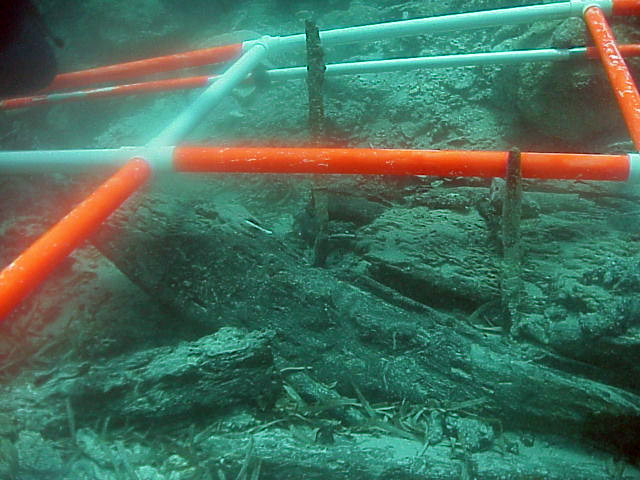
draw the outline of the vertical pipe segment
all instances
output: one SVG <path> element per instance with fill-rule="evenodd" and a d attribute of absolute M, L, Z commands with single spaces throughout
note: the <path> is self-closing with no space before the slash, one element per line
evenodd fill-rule
<path fill-rule="evenodd" d="M 520 246 L 520 226 L 522 206 L 522 185 L 521 154 L 519 150 L 514 148 L 508 153 L 506 181 L 502 211 L 502 267 L 500 287 L 505 330 L 517 328 L 519 323 L 518 314 L 522 290 Z"/>
<path fill-rule="evenodd" d="M 607 21 L 603 11 L 598 6 L 593 6 L 586 9 L 584 13 L 584 19 L 593 38 L 601 60 L 604 66 L 636 149 L 640 150 L 640 96 L 634 81 L 620 52 L 616 43 L 615 37 Z"/>
<path fill-rule="evenodd" d="M 150 174 L 151 169 L 147 162 L 139 158 L 134 158 L 104 183 L 92 194 L 43 235 L 6 268 L 0 272 L 0 324 L 4 321 L 9 313 L 51 273 L 57 265 L 86 239 L 129 197 L 146 181 Z"/>
<path fill-rule="evenodd" d="M 324 60 L 324 52 L 321 45 L 317 25 L 308 19 L 305 23 L 306 30 L 307 72 L 306 80 L 308 91 L 309 125 L 313 142 L 320 142 L 324 134 L 324 126 L 325 122 L 324 113 L 323 95 L 324 75 L 326 68 Z"/>
<path fill-rule="evenodd" d="M 263 37 L 262 41 L 256 43 L 225 72 L 199 96 L 193 104 L 179 116 L 155 138 L 147 145 L 174 145 L 182 140 L 208 112 L 212 108 L 216 105 L 236 86 L 245 79 L 266 56 L 269 46 L 269 37 Z"/>
<path fill-rule="evenodd" d="M 315 22 L 307 20 L 305 24 L 307 63 L 307 72 L 306 79 L 308 91 L 308 119 L 312 142 L 317 145 L 321 144 L 325 131 L 325 125 L 323 95 L 324 76 L 326 69 L 323 50 L 320 42 L 319 31 Z M 320 178 L 316 178 L 311 192 L 315 223 L 314 228 L 315 238 L 313 248 L 314 256 L 313 265 L 317 267 L 325 266 L 328 249 L 328 242 L 327 227 L 329 218 L 328 205 L 328 194 Z"/>

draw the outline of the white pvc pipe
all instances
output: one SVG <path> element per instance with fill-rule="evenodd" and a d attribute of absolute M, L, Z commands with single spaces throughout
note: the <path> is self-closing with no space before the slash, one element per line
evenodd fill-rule
<path fill-rule="evenodd" d="M 268 50 L 269 39 L 265 37 L 259 40 L 239 59 L 198 97 L 194 103 L 180 115 L 156 137 L 147 144 L 150 145 L 174 145 L 180 142 L 197 124 L 204 116 L 250 74 L 253 69 L 265 58 Z"/>
<path fill-rule="evenodd" d="M 583 10 L 589 6 L 597 5 L 607 13 L 612 13 L 612 0 L 571 0 L 564 2 L 498 9 L 398 21 L 320 31 L 320 38 L 324 47 L 366 41 L 376 41 L 407 36 L 440 33 L 461 30 L 482 28 L 506 25 L 527 23 L 542 20 L 564 19 L 571 17 L 582 17 Z M 282 37 L 272 37 L 272 51 L 277 51 L 304 46 L 306 42 L 306 34 L 298 34 Z M 260 40 L 243 42 L 243 46 L 245 50 L 250 48 Z"/>
<path fill-rule="evenodd" d="M 50 173 L 48 172 L 73 173 L 89 171 L 101 168 L 116 168 L 122 166 L 135 157 L 143 158 L 149 162 L 154 169 L 170 169 L 172 165 L 173 152 L 176 147 L 170 146 L 164 147 L 125 147 L 114 149 L 47 150 L 23 151 L 0 151 L 0 174 Z"/>
<path fill-rule="evenodd" d="M 586 48 L 582 47 L 567 49 L 548 49 L 513 51 L 421 57 L 386 60 L 355 62 L 326 65 L 325 76 L 334 76 L 352 74 L 358 74 L 377 73 L 425 68 L 430 69 L 452 67 L 516 64 L 525 62 L 548 61 L 564 61 L 575 58 L 586 58 Z M 307 67 L 292 67 L 288 68 L 274 69 L 266 71 L 270 80 L 277 81 L 304 78 L 307 74 Z"/>
<path fill-rule="evenodd" d="M 640 184 L 640 153 L 634 153 L 628 153 L 629 159 L 629 175 L 627 183 L 634 184 Z"/>

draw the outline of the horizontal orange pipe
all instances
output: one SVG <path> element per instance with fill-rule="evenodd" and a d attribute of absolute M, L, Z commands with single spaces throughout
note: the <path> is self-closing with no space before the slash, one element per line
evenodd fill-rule
<path fill-rule="evenodd" d="M 39 105 L 59 103 L 86 99 L 149 93 L 174 90 L 205 87 L 210 83 L 213 76 L 195 76 L 189 77 L 160 80 L 83 90 L 71 92 L 66 92 L 50 94 L 36 95 L 28 97 L 19 97 L 0 100 L 0 110 L 5 110 L 25 108 Z"/>
<path fill-rule="evenodd" d="M 146 59 L 85 70 L 61 74 L 55 77 L 53 81 L 45 91 L 50 91 L 75 88 L 92 84 L 112 82 L 125 80 L 146 75 L 217 63 L 225 62 L 240 56 L 242 52 L 242 43 L 215 47 Z"/>
<path fill-rule="evenodd" d="M 102 97 L 122 96 L 175 90 L 179 89 L 200 88 L 207 86 L 217 75 L 210 75 L 167 79 L 97 88 L 69 92 L 35 95 L 27 97 L 19 97 L 0 100 L 0 110 L 18 109 L 41 105 L 58 103 Z M 640 57 L 640 44 L 625 44 L 618 47 L 623 57 Z M 586 57 L 592 59 L 600 58 L 596 47 L 586 47 Z"/>
<path fill-rule="evenodd" d="M 640 44 L 624 44 L 622 45 L 618 45 L 619 53 L 624 57 L 636 57 L 640 56 Z M 587 57 L 592 59 L 599 58 L 599 53 L 596 47 L 587 47 Z"/>
<path fill-rule="evenodd" d="M 146 181 L 152 169 L 143 159 L 133 159 L 104 183 L 93 193 L 34 243 L 13 262 L 0 272 L 0 323 L 6 320 L 6 316 L 44 280 L 49 273 L 89 236 L 130 196 Z"/>
<path fill-rule="evenodd" d="M 586 9 L 584 13 L 584 18 L 595 44 L 608 76 L 632 139 L 636 148 L 640 151 L 640 96 L 634 81 L 618 48 L 612 31 L 603 12 L 599 7 L 594 6 Z"/>
<path fill-rule="evenodd" d="M 253 148 L 229 147 L 180 146 L 174 151 L 174 170 L 182 172 L 286 173 L 349 174 L 426 175 L 448 177 L 505 177 L 508 151 L 402 150 L 380 149 L 294 148 L 261 147 Z M 522 174 L 524 178 L 601 180 L 624 181 L 629 178 L 629 159 L 627 155 L 604 155 L 549 153 L 531 153 L 525 152 L 521 154 Z"/>
<path fill-rule="evenodd" d="M 613 0 L 613 7 L 612 11 L 613 15 L 625 16 L 640 15 L 640 0 Z"/>
<path fill-rule="evenodd" d="M 210 82 L 210 76 L 195 76 L 189 77 L 169 79 L 144 82 L 132 84 L 114 86 L 108 89 L 100 89 L 90 90 L 86 92 L 86 97 L 105 97 L 119 95 L 126 95 L 144 93 L 150 93 L 164 91 L 204 87 Z"/>
<path fill-rule="evenodd" d="M 0 109 L 5 110 L 17 109 L 40 105 L 50 103 L 48 95 L 33 95 L 35 96 L 24 97 L 8 98 L 10 99 L 0 100 Z"/>

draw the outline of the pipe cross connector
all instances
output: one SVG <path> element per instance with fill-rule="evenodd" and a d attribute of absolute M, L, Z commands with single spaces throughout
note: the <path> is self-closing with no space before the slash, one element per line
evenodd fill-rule
<path fill-rule="evenodd" d="M 243 51 L 247 51 L 251 48 L 255 46 L 261 46 L 268 52 L 272 49 L 276 48 L 279 42 L 280 37 L 274 36 L 265 35 L 254 40 L 243 42 Z"/>
<path fill-rule="evenodd" d="M 249 51 L 253 47 L 258 45 L 263 47 L 266 51 L 267 55 L 272 53 L 277 52 L 283 47 L 283 37 L 277 36 L 265 35 L 257 39 L 245 41 L 242 44 L 242 51 L 245 52 Z"/>
<path fill-rule="evenodd" d="M 173 157 L 176 146 L 148 146 L 139 148 L 138 147 L 139 153 L 137 157 L 144 159 L 150 166 L 154 173 L 174 172 Z M 119 150 L 125 153 L 132 147 L 121 147 Z"/>
<path fill-rule="evenodd" d="M 606 15 L 611 15 L 613 12 L 613 0 L 569 0 L 571 7 L 571 15 L 574 17 L 578 17 L 582 18 L 584 16 L 584 12 L 589 8 L 594 6 L 598 7 L 603 10 Z"/>

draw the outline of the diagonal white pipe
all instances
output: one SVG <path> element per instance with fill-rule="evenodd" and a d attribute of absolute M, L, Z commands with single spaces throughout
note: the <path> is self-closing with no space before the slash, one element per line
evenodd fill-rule
<path fill-rule="evenodd" d="M 149 142 L 149 146 L 157 146 L 176 145 L 193 129 L 202 118 L 254 70 L 257 65 L 265 58 L 269 48 L 269 37 L 263 37 L 251 46 L 249 50 L 239 59 L 196 99 L 194 103 L 183 112 L 156 137 Z"/>

